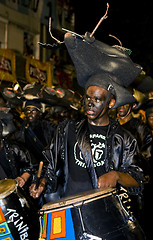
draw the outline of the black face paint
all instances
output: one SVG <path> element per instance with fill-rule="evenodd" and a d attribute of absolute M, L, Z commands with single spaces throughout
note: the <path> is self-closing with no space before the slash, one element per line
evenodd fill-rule
<path fill-rule="evenodd" d="M 110 100 L 111 95 L 113 87 L 111 86 L 109 86 L 109 88 L 106 100 L 105 101 L 102 105 L 101 110 L 98 115 L 95 119 L 95 121 L 98 117 L 99 119 L 99 117 L 107 105 L 107 109 L 108 108 L 108 104 Z M 104 114 L 104 113 L 103 112 L 103 114 Z M 103 116 L 103 115 L 102 114 L 102 116 Z"/>
<path fill-rule="evenodd" d="M 118 108 L 119 117 L 124 118 L 128 116 L 131 112 L 132 108 L 132 106 L 133 105 L 129 104 Z M 122 109 L 122 112 L 120 112 L 121 110 L 119 109 Z"/>
<path fill-rule="evenodd" d="M 107 90 L 108 91 L 107 94 L 106 98 L 103 100 L 100 98 L 95 96 L 93 97 L 86 95 L 85 100 L 85 109 L 88 116 L 88 118 L 92 117 L 94 121 L 95 120 L 97 119 L 101 116 L 102 117 L 105 113 L 105 111 L 102 115 L 102 113 L 107 106 L 108 109 L 108 103 L 109 103 L 113 88 L 110 84 Z M 94 116 L 95 114 L 95 118 Z"/>

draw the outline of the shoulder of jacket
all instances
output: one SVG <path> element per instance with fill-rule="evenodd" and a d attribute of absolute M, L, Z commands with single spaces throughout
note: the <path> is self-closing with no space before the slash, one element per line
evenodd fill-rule
<path fill-rule="evenodd" d="M 86 118 L 82 118 L 82 119 L 75 122 L 76 129 L 77 129 L 85 125 L 86 123 L 87 125 L 87 119 Z"/>
<path fill-rule="evenodd" d="M 65 120 L 63 121 L 59 123 L 58 123 L 57 127 L 57 131 L 62 133 L 63 132 L 64 132 L 70 123 L 72 121 L 68 120 Z"/>
<path fill-rule="evenodd" d="M 53 123 L 55 122 L 44 120 L 41 121 L 42 126 L 49 127 L 51 127 L 56 128 L 57 126 L 57 124 Z"/>
<path fill-rule="evenodd" d="M 113 133 L 119 135 L 123 138 L 129 136 L 132 138 L 133 138 L 132 134 L 121 125 L 120 125 L 119 121 L 115 120 L 116 121 L 113 120 L 111 129 L 113 129 Z"/>

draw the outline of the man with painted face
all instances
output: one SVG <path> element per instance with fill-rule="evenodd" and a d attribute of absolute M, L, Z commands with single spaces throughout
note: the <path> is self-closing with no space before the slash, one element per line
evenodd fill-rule
<path fill-rule="evenodd" d="M 85 89 L 85 118 L 77 122 L 71 120 L 67 122 L 60 123 L 57 129 L 55 138 L 48 149 L 43 153 L 50 162 L 47 169 L 46 178 L 51 185 L 54 173 L 57 176 L 57 188 L 58 198 L 67 197 L 60 201 L 56 206 L 62 202 L 65 204 L 68 198 L 73 199 L 75 193 L 78 195 L 82 192 L 93 189 L 98 189 L 103 190 L 109 187 L 119 187 L 124 186 L 129 194 L 140 194 L 143 188 L 143 173 L 138 161 L 134 157 L 136 152 L 137 144 L 136 139 L 120 126 L 118 122 L 110 119 L 108 113 L 108 108 L 116 108 L 125 104 L 134 102 L 133 96 L 126 89 L 138 74 L 141 72 L 142 68 L 132 62 L 132 61 L 122 47 L 111 47 L 94 39 L 93 34 L 87 33 L 83 36 L 70 32 L 65 34 L 64 42 L 74 64 L 76 71 L 78 84 Z M 79 231 L 75 231 L 76 239 L 128 239 L 132 240 L 137 239 L 144 239 L 139 230 L 133 226 L 130 227 L 134 234 L 127 234 L 123 235 L 124 230 L 119 229 L 119 236 L 114 236 L 118 227 L 113 227 L 112 235 L 109 233 L 104 236 L 102 234 L 94 238 L 92 230 L 84 224 L 84 219 L 86 215 L 82 217 L 81 212 L 85 201 L 80 201 L 74 204 L 74 210 L 78 209 L 82 227 Z M 113 213 L 110 202 L 105 201 L 102 210 L 106 208 L 106 214 L 101 213 L 101 226 L 103 220 L 105 221 Z M 97 220 L 93 209 L 92 214 L 88 216 L 91 222 Z M 86 234 L 86 230 L 91 233 L 90 238 Z M 101 227 L 96 225 L 97 229 Z"/>
<path fill-rule="evenodd" d="M 98 83 L 99 76 L 108 80 L 111 77 L 105 74 L 101 74 L 90 78 L 86 85 L 85 106 L 87 118 L 84 119 L 77 123 L 70 121 L 65 125 L 63 124 L 59 125 L 58 130 L 54 144 L 53 154 L 54 161 L 58 163 L 56 171 L 63 161 L 67 168 L 64 168 L 64 179 L 59 183 L 64 183 L 60 197 L 72 195 L 95 188 L 98 188 L 102 190 L 108 187 L 115 187 L 119 185 L 123 186 L 132 194 L 139 194 L 141 191 L 143 178 L 141 169 L 136 162 L 134 158 L 136 147 L 136 140 L 120 127 L 120 125 L 115 121 L 109 119 L 108 113 L 108 109 L 113 107 L 115 103 L 115 99 L 113 93 L 112 85 L 107 83 L 106 80 L 102 85 Z M 133 99 L 132 95 L 125 91 L 129 98 Z M 52 168 L 50 165 L 47 172 L 51 172 Z M 49 152 L 46 149 L 46 156 Z"/>
<path fill-rule="evenodd" d="M 30 176 L 32 169 L 31 160 L 29 154 L 25 148 L 23 148 L 16 143 L 13 142 L 7 139 L 7 135 L 6 134 L 4 138 L 4 131 L 3 131 L 11 121 L 11 120 L 8 119 L 8 114 L 1 112 L 0 113 L 0 178 L 1 180 L 6 178 L 11 179 L 16 179 L 20 187 L 23 187 L 26 182 Z"/>
<path fill-rule="evenodd" d="M 117 122 L 109 119 L 108 112 L 108 108 L 116 108 L 127 103 L 131 103 L 135 101 L 134 97 L 126 88 L 142 70 L 140 66 L 134 64 L 125 52 L 116 48 L 108 46 L 96 40 L 87 33 L 83 38 L 67 33 L 64 41 L 66 46 L 75 66 L 77 74 L 77 80 L 80 86 L 85 87 L 85 100 L 86 118 L 79 122 L 69 121 L 66 125 L 60 124 L 57 130 L 57 134 L 54 142 L 49 150 L 44 153 L 51 163 L 48 167 L 48 172 L 56 172 L 59 166 L 64 165 L 63 178 L 61 182 L 63 186 L 59 197 L 67 196 L 95 188 L 104 189 L 108 187 L 124 186 L 131 194 L 140 194 L 143 184 L 143 177 L 142 170 L 134 157 L 137 146 L 136 139 L 123 130 Z M 52 157 L 50 154 L 52 151 Z"/>
<path fill-rule="evenodd" d="M 25 119 L 25 120 L 18 130 L 15 132 L 12 138 L 16 140 L 19 143 L 23 145 L 27 148 L 31 156 L 33 169 L 32 174 L 34 180 L 32 180 L 32 184 L 30 187 L 30 194 L 34 199 L 36 194 L 35 190 L 37 189 L 37 191 L 41 193 L 44 189 L 44 185 L 46 181 L 43 177 L 43 170 L 42 173 L 38 186 L 36 186 L 37 174 L 40 162 L 44 162 L 46 160 L 43 155 L 42 152 L 45 147 L 50 143 L 54 135 L 54 133 L 56 126 L 54 123 L 42 119 L 42 110 L 41 112 L 42 107 L 41 103 L 38 98 L 33 100 L 27 100 L 24 107 Z M 43 205 L 41 201 L 40 206 L 37 207 L 41 207 L 42 204 Z"/>
<path fill-rule="evenodd" d="M 27 100 L 24 107 L 25 119 L 25 120 L 18 130 L 15 132 L 14 137 L 16 141 L 24 144 L 27 148 L 33 157 L 33 163 L 34 167 L 38 167 L 40 161 L 44 158 L 42 154 L 43 149 L 49 144 L 54 134 L 55 126 L 55 124 L 51 122 L 46 121 L 42 119 L 42 113 L 41 109 L 42 107 L 41 103 L 38 98 L 33 100 Z"/>

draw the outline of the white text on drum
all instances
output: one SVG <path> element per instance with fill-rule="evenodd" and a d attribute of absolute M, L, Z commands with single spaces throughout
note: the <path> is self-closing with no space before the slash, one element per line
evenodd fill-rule
<path fill-rule="evenodd" d="M 28 232 L 27 232 L 29 228 L 26 223 L 24 226 L 23 217 L 19 215 L 15 209 L 7 209 L 7 214 L 6 212 L 5 216 L 9 215 L 9 220 L 7 222 L 8 224 L 12 222 L 13 223 L 14 223 L 15 229 L 16 227 L 19 233 L 20 237 L 21 240 L 29 240 L 28 236 Z"/>

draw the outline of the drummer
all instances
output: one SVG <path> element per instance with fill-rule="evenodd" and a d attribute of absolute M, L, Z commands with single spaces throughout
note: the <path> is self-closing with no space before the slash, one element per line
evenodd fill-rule
<path fill-rule="evenodd" d="M 68 196 L 89 190 L 97 188 L 101 190 L 110 187 L 124 186 L 130 194 L 140 194 L 143 188 L 143 173 L 141 167 L 134 157 L 136 153 L 136 149 L 137 143 L 135 139 L 115 121 L 109 118 L 108 111 L 111 108 L 116 108 L 122 105 L 134 102 L 135 100 L 131 94 L 126 88 L 141 71 L 141 67 L 134 64 L 129 57 L 124 52 L 109 46 L 105 45 L 89 35 L 85 35 L 82 39 L 68 33 L 65 37 L 64 41 L 75 66 L 77 74 L 77 80 L 79 85 L 85 88 L 85 109 L 86 117 L 77 123 L 71 120 L 65 123 L 60 124 L 57 130 L 55 140 L 50 146 L 49 151 L 46 150 L 46 157 L 50 152 L 50 162 L 46 176 L 54 191 L 55 187 L 53 180 L 53 175 L 57 174 L 59 168 L 61 173 L 58 177 L 57 199 L 63 197 Z M 35 197 L 39 196 L 40 192 L 35 192 Z"/>
<path fill-rule="evenodd" d="M 20 146 L 15 143 L 9 141 L 8 138 L 8 134 L 4 136 L 4 132 L 5 126 L 7 129 L 7 123 L 8 125 L 10 121 L 8 118 L 8 114 L 7 114 L 0 112 L 0 178 L 1 180 L 6 178 L 11 179 L 16 179 L 17 182 L 20 187 L 23 187 L 28 180 L 31 174 L 32 167 L 30 163 L 30 159 L 26 149 L 21 148 Z"/>
<path fill-rule="evenodd" d="M 32 178 L 33 178 L 31 182 L 29 181 L 30 188 L 34 189 L 34 183 L 38 182 L 37 174 L 40 162 L 44 162 L 46 160 L 43 155 L 42 152 L 44 148 L 48 145 L 53 137 L 56 126 L 53 122 L 49 121 L 43 119 L 43 109 L 40 99 L 34 99 L 32 100 L 26 100 L 24 106 L 25 119 L 24 120 L 22 124 L 13 135 L 12 138 L 14 140 L 19 144 L 25 147 L 28 151 L 30 155 L 32 166 Z M 44 189 L 44 185 L 46 182 L 45 178 L 43 178 L 43 170 L 41 173 L 41 177 L 39 178 L 40 182 L 39 188 L 42 193 Z M 38 208 L 43 205 L 44 200 L 43 199 L 43 193 L 40 198 L 36 201 L 34 202 L 38 202 Z M 30 197 L 33 197 L 32 193 Z"/>

